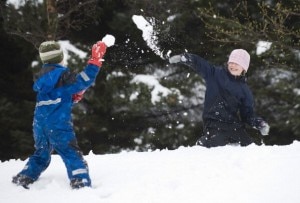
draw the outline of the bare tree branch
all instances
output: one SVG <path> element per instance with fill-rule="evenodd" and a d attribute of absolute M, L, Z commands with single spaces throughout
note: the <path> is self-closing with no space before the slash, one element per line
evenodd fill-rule
<path fill-rule="evenodd" d="M 1 12 L 4 23 L 4 27 L 7 33 L 20 37 L 31 43 L 36 47 L 43 41 L 48 40 L 56 40 L 61 39 L 67 35 L 70 31 L 70 29 L 79 30 L 86 25 L 99 17 L 99 9 L 97 6 L 97 0 L 85 0 L 81 1 L 71 0 L 62 0 L 58 1 L 52 0 L 45 0 L 42 4 L 36 0 L 28 0 L 18 8 L 15 8 L 14 5 L 1 3 Z"/>

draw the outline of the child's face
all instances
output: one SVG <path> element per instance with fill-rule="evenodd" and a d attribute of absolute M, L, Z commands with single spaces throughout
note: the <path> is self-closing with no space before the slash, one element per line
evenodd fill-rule
<path fill-rule="evenodd" d="M 228 69 L 231 74 L 235 76 L 239 76 L 243 73 L 244 69 L 239 65 L 235 63 L 231 62 L 229 62 L 228 65 Z"/>

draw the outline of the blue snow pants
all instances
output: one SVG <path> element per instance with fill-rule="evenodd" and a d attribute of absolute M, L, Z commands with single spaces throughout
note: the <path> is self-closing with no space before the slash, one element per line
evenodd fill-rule
<path fill-rule="evenodd" d="M 87 163 L 83 158 L 82 154 L 78 146 L 77 141 L 75 134 L 73 130 L 72 123 L 61 124 L 57 125 L 46 124 L 34 122 L 33 126 L 35 146 L 35 151 L 33 155 L 29 157 L 29 159 L 24 168 L 19 174 L 25 175 L 31 178 L 35 181 L 41 174 L 49 165 L 51 160 L 51 154 L 54 149 L 58 153 L 63 161 L 66 167 L 69 180 L 76 179 L 82 179 L 86 186 L 90 186 L 91 184 Z"/>

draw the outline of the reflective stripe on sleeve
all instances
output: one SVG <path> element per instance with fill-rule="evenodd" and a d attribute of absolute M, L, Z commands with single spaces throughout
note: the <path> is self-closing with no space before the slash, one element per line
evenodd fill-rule
<path fill-rule="evenodd" d="M 40 101 L 36 103 L 37 108 L 39 106 L 49 105 L 56 104 L 57 104 L 61 102 L 61 98 L 57 98 L 56 100 L 52 100 Z"/>
<path fill-rule="evenodd" d="M 80 73 L 81 77 L 85 80 L 83 81 L 87 81 L 86 82 L 90 80 L 89 76 L 84 72 L 83 71 Z"/>

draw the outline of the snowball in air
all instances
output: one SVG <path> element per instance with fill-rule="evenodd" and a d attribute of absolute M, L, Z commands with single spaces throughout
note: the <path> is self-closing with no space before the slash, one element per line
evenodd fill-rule
<path fill-rule="evenodd" d="M 108 34 L 104 36 L 102 40 L 102 42 L 104 42 L 105 43 L 107 47 L 113 46 L 115 42 L 115 37 L 111 35 Z"/>

